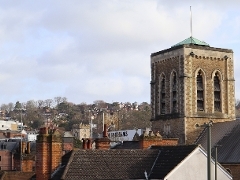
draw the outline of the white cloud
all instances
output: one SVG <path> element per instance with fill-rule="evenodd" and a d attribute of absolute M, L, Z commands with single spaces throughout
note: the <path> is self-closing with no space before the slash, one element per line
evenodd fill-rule
<path fill-rule="evenodd" d="M 213 46 L 218 47 L 233 48 L 236 57 L 240 57 L 238 48 L 239 44 L 240 10 L 238 1 L 217 1 L 192 1 L 188 0 L 182 1 L 134 0 L 130 1 L 124 0 L 107 1 L 103 0 L 95 1 L 91 0 L 85 1 L 74 0 L 70 1 L 17 1 L 2 1 L 0 9 L 0 81 L 4 88 L 0 89 L 1 98 L 0 103 L 14 102 L 18 100 L 25 101 L 32 99 L 40 99 L 53 98 L 57 96 L 64 96 L 75 103 L 92 102 L 97 99 L 108 101 L 116 100 L 121 101 L 150 101 L 150 54 L 157 51 L 168 48 L 190 36 L 190 15 L 189 6 L 192 5 L 193 17 L 193 36 L 208 43 Z M 236 76 L 236 90 L 238 87 L 238 76 Z M 239 68 L 235 62 L 235 69 Z M 236 96 L 240 97 L 237 90 Z"/>

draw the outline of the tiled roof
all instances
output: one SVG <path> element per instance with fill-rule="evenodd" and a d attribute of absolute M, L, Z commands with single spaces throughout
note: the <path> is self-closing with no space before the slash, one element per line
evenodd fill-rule
<path fill-rule="evenodd" d="M 191 37 L 188 38 L 172 46 L 173 47 L 185 44 L 191 44 L 205 46 L 209 46 L 209 44 L 205 43 L 207 42 L 201 41 L 199 40 L 191 36 Z"/>
<path fill-rule="evenodd" d="M 56 172 L 52 174 L 52 176 L 51 180 L 57 180 L 61 179 L 62 174 L 63 174 L 68 162 L 70 157 L 71 157 L 72 153 L 72 151 L 68 153 L 63 156 L 62 155 L 61 168 L 60 166 Z"/>
<path fill-rule="evenodd" d="M 214 158 L 215 154 L 215 150 L 214 146 L 219 145 L 218 150 L 218 162 L 223 163 L 240 163 L 240 158 L 239 154 L 240 150 L 240 140 L 239 136 L 240 132 L 240 120 L 237 120 L 233 121 L 218 123 L 214 123 L 212 127 L 211 128 L 211 141 L 212 155 Z M 196 144 L 200 144 L 204 147 L 203 148 L 207 149 L 207 130 L 205 129 L 203 133 L 201 135 L 196 142 Z"/>
<path fill-rule="evenodd" d="M 112 148 L 110 149 L 141 149 L 140 142 L 141 141 L 123 141 L 122 143 L 118 144 Z"/>
<path fill-rule="evenodd" d="M 149 172 L 152 167 L 159 152 L 159 150 L 115 150 L 100 150 L 94 149 L 96 150 L 80 150 L 75 152 L 71 158 L 65 173 L 61 178 L 71 180 L 86 179 L 84 180 L 91 179 L 145 179 L 144 171 Z"/>
<path fill-rule="evenodd" d="M 150 179 L 162 179 L 181 162 L 195 149 L 199 146 L 195 145 L 184 145 L 182 146 L 152 146 L 151 149 L 158 149 L 160 152 L 158 156 L 155 164 L 154 167 L 150 173 Z"/>
<path fill-rule="evenodd" d="M 35 172 L 28 172 L 12 171 L 2 171 L 1 170 L 0 175 L 1 180 L 31 180 L 32 178 L 35 174 Z"/>
<path fill-rule="evenodd" d="M 59 170 L 58 179 L 61 175 L 62 179 L 65 179 L 71 180 L 84 179 L 146 179 L 145 170 L 150 179 L 159 179 L 163 178 L 172 170 L 194 150 L 198 145 L 189 145 L 187 146 L 152 146 L 151 149 L 144 150 L 142 149 L 122 149 L 100 150 L 97 149 L 93 150 L 81 150 L 75 151 L 69 159 L 68 163 L 62 176 Z"/>

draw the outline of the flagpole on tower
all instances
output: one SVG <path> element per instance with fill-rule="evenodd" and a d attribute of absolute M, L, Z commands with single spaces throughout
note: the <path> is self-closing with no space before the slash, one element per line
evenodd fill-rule
<path fill-rule="evenodd" d="M 191 34 L 190 34 L 192 38 L 192 15 L 191 5 L 190 7 L 190 32 Z"/>

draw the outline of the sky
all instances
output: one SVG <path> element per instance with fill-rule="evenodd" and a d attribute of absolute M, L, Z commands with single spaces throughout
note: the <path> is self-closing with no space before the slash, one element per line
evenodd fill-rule
<path fill-rule="evenodd" d="M 64 0 L 33 0 L 0 0 L 0 104 L 16 103 L 16 101 L 25 102 L 32 100 L 39 100 L 54 99 L 54 97 L 66 97 L 68 101 L 77 104 L 84 103 L 92 103 L 96 100 L 102 100 L 106 102 L 150 102 L 150 55 L 155 52 L 166 49 L 190 36 L 190 5 L 192 10 L 192 31 L 193 37 L 206 42 L 213 47 L 232 49 L 234 53 L 236 99 L 240 99 L 240 50 L 240 0 L 220 0 L 216 1 L 206 0 L 199 1 L 195 0 L 185 0 L 181 1 L 167 0 Z"/>

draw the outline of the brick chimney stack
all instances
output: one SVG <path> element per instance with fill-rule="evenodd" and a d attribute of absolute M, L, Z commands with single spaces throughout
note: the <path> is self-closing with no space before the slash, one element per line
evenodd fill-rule
<path fill-rule="evenodd" d="M 50 131 L 49 131 L 48 127 L 44 127 L 42 128 L 41 128 L 38 137 L 37 135 L 36 148 L 36 180 L 47 180 L 51 178 L 51 174 L 57 169 L 61 162 L 62 152 L 62 139 L 60 133 L 54 129 Z"/>
<path fill-rule="evenodd" d="M 158 146 L 174 146 L 178 145 L 178 138 L 162 138 L 162 137 L 158 131 L 155 135 L 153 132 L 154 131 L 148 131 L 150 132 L 144 131 L 142 135 L 140 137 L 140 143 L 141 149 L 146 149 L 150 147 L 151 146 L 157 145 Z"/>
<path fill-rule="evenodd" d="M 110 140 L 107 135 L 107 126 L 105 123 L 104 125 L 103 138 L 97 138 L 95 141 L 96 145 L 96 149 L 110 149 Z"/>

